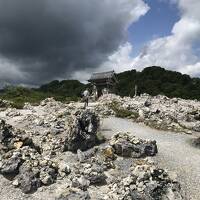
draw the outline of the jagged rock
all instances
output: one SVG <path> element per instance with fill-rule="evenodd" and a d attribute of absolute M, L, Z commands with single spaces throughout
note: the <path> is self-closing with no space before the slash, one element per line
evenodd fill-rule
<path fill-rule="evenodd" d="M 20 154 L 19 153 L 17 154 L 13 154 L 12 157 L 8 158 L 9 159 L 4 159 L 1 165 L 0 169 L 0 173 L 4 175 L 17 175 L 18 171 L 19 168 L 22 163 L 22 159 Z"/>
<path fill-rule="evenodd" d="M 107 178 L 105 174 L 104 175 L 104 170 L 101 168 L 97 166 L 97 168 L 95 169 L 93 168 L 91 173 L 87 174 L 86 175 L 87 179 L 89 180 L 91 184 L 105 184 L 106 178 Z"/>
<path fill-rule="evenodd" d="M 62 177 L 66 175 L 70 174 L 71 170 L 69 166 L 70 165 L 68 165 L 65 163 L 61 162 L 59 165 L 59 170 L 58 171 L 60 176 L 62 176 Z"/>
<path fill-rule="evenodd" d="M 79 149 L 83 151 L 84 150 L 86 150 L 96 145 L 97 143 L 97 136 L 96 136 L 99 125 L 99 118 L 94 112 L 87 110 L 82 112 L 77 112 L 73 118 L 71 120 L 71 124 L 69 124 L 68 135 L 67 133 L 66 144 L 66 150 L 72 151 L 75 152 Z"/>
<path fill-rule="evenodd" d="M 76 187 L 81 189 L 82 190 L 86 191 L 90 184 L 90 181 L 83 176 L 79 177 L 81 178 L 74 178 L 72 181 L 72 187 Z"/>
<path fill-rule="evenodd" d="M 131 168 L 131 172 L 126 177 L 122 179 L 120 178 L 109 185 L 110 191 L 108 194 L 108 199 L 125 199 L 129 200 L 133 199 L 144 200 L 151 200 L 170 199 L 179 200 L 183 199 L 180 193 L 180 185 L 175 181 L 171 180 L 167 173 L 163 170 L 158 168 L 152 163 L 145 159 L 136 161 Z"/>
<path fill-rule="evenodd" d="M 0 142 L 7 145 L 9 143 L 13 136 L 12 130 L 12 126 L 11 126 L 7 124 L 6 123 L 4 120 L 0 120 Z"/>
<path fill-rule="evenodd" d="M 78 171 L 77 169 L 78 174 L 76 175 L 80 174 L 83 175 L 85 179 L 87 179 L 90 183 L 91 185 L 104 184 L 106 183 L 106 178 L 107 178 L 104 172 L 104 168 L 101 164 L 96 162 L 92 163 L 88 162 L 89 163 L 84 163 L 79 166 L 75 166 L 76 168 L 78 167 Z"/>
<path fill-rule="evenodd" d="M 24 146 L 29 146 L 32 148 L 38 150 L 36 151 L 40 151 L 40 150 L 39 146 L 35 145 L 32 139 L 27 135 L 25 131 L 22 131 L 18 129 L 13 128 L 11 125 L 6 124 L 4 120 L 1 120 L 0 123 L 0 151 L 5 153 L 6 152 L 13 149 L 19 149 L 23 147 Z"/>
<path fill-rule="evenodd" d="M 96 156 L 96 154 L 99 149 L 98 147 L 94 147 L 94 148 L 89 149 L 85 151 L 84 152 L 79 149 L 77 151 L 77 158 L 79 162 L 83 163 L 88 161 L 88 159 L 90 159 L 95 156 Z"/>
<path fill-rule="evenodd" d="M 47 167 L 42 167 L 44 168 L 40 169 L 40 173 L 39 177 L 42 183 L 42 184 L 47 185 L 53 184 L 57 178 L 57 171 L 56 169 L 49 166 L 45 166 Z"/>
<path fill-rule="evenodd" d="M 111 145 L 114 149 L 116 154 L 125 157 L 134 157 L 138 158 L 139 157 L 152 156 L 156 155 L 157 151 L 157 148 L 156 141 L 148 141 L 139 139 L 129 133 L 119 133 L 115 135 L 112 138 L 110 143 Z"/>
<path fill-rule="evenodd" d="M 41 184 L 45 185 L 49 185 L 55 182 L 57 178 L 57 168 L 52 166 L 50 161 L 47 161 L 41 157 L 41 150 L 39 146 L 35 145 L 32 139 L 26 136 L 25 132 L 21 132 L 20 130 L 16 130 L 12 127 L 3 122 L 1 127 L 2 131 L 1 139 L 3 145 L 6 150 L 3 154 L 1 161 L 0 168 L 0 173 L 10 178 L 17 177 L 18 184 L 14 187 L 20 187 L 24 193 L 31 193 L 37 190 L 37 188 L 41 186 Z"/>
<path fill-rule="evenodd" d="M 19 170 L 19 174 L 17 178 L 18 178 L 19 182 L 19 186 L 23 193 L 31 193 L 37 190 L 37 188 L 41 186 L 41 181 L 39 179 L 39 175 L 38 173 L 34 173 L 31 168 L 31 167 L 26 165 L 22 165 Z"/>

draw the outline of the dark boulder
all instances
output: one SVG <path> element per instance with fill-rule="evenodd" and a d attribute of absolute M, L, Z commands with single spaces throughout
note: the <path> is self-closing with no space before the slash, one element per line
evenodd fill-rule
<path fill-rule="evenodd" d="M 99 125 L 99 118 L 97 114 L 91 111 L 87 110 L 79 112 L 78 112 L 70 119 L 71 121 L 71 123 L 69 123 L 69 127 L 66 140 L 65 143 L 65 150 L 71 151 L 73 152 L 77 152 L 78 149 L 84 151 L 95 146 L 98 142 L 97 136 L 97 132 Z"/>
<path fill-rule="evenodd" d="M 145 107 L 150 107 L 152 104 L 150 100 L 146 100 L 144 104 Z"/>
<path fill-rule="evenodd" d="M 15 155 L 8 159 L 4 159 L 2 163 L 1 170 L 0 168 L 0 173 L 4 175 L 17 175 L 18 171 L 19 168 L 23 161 L 22 160 L 19 155 Z"/>
<path fill-rule="evenodd" d="M 92 171 L 92 172 L 86 176 L 87 178 L 90 182 L 90 184 L 94 185 L 98 185 L 98 184 L 102 185 L 106 183 L 106 178 L 107 178 L 105 174 L 104 175 L 104 171 L 102 167 L 98 166 L 97 165 L 95 169 L 93 166 Z"/>
<path fill-rule="evenodd" d="M 157 148 L 156 141 L 149 141 L 146 143 L 144 143 L 133 145 L 133 148 L 136 153 L 138 153 L 138 156 L 141 157 L 150 156 L 154 156 L 156 155 L 158 151 Z"/>
<path fill-rule="evenodd" d="M 3 145 L 8 145 L 11 140 L 12 140 L 13 136 L 12 130 L 12 126 L 7 124 L 6 123 L 4 120 L 0 120 L 0 143 L 5 144 Z"/>
<path fill-rule="evenodd" d="M 26 194 L 35 192 L 41 185 L 41 182 L 39 178 L 39 174 L 38 173 L 34 173 L 31 168 L 31 167 L 26 165 L 22 165 L 19 170 L 19 173 L 18 178 L 20 186 L 19 186 L 23 193 L 27 193 Z"/>
<path fill-rule="evenodd" d="M 40 169 L 40 179 L 43 185 L 50 185 L 54 183 L 56 181 L 58 173 L 57 169 L 49 166 L 45 166 L 47 167 L 42 167 L 44 168 Z"/>
<path fill-rule="evenodd" d="M 115 135 L 112 138 L 110 143 L 114 150 L 115 150 L 115 154 L 125 157 L 130 157 L 137 158 L 150 156 L 154 156 L 156 155 L 158 151 L 157 148 L 156 141 L 151 141 L 139 139 L 132 135 L 128 133 L 119 133 Z"/>

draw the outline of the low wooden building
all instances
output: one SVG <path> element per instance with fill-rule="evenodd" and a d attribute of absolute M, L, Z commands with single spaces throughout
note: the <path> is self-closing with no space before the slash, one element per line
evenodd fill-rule
<path fill-rule="evenodd" d="M 114 71 L 107 71 L 109 72 L 93 73 L 91 77 L 88 81 L 89 82 L 96 86 L 98 92 L 98 96 L 102 95 L 103 90 L 107 90 L 108 93 L 115 93 L 116 91 L 116 85 L 118 82 L 116 75 Z"/>

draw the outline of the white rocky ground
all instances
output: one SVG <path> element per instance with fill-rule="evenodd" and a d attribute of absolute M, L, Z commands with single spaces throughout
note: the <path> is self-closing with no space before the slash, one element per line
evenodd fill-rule
<path fill-rule="evenodd" d="M 103 132 L 108 138 L 112 136 L 115 132 L 119 131 L 123 132 L 124 131 L 128 131 L 140 138 L 147 139 L 156 140 L 158 145 L 158 153 L 154 160 L 161 168 L 165 168 L 172 172 L 174 172 L 177 174 L 177 178 L 181 183 L 182 187 L 186 193 L 186 199 L 191 200 L 196 200 L 200 199 L 200 149 L 192 146 L 191 141 L 195 136 L 183 134 L 178 134 L 176 133 L 157 130 L 152 129 L 144 125 L 132 122 L 130 120 L 122 119 L 112 117 L 104 119 L 102 130 Z"/>
<path fill-rule="evenodd" d="M 103 132 L 107 137 L 117 133 L 118 130 L 123 132 L 103 144 L 99 144 L 96 135 L 99 124 L 99 117 L 92 111 L 96 111 L 101 117 L 111 115 L 115 115 L 115 111 L 110 108 L 110 104 L 114 101 L 120 109 L 124 109 L 133 112 L 135 121 L 141 122 L 152 126 L 159 129 L 198 134 L 200 125 L 199 118 L 199 108 L 200 103 L 196 101 L 189 101 L 178 99 L 169 99 L 163 96 L 153 97 L 146 95 L 132 99 L 130 98 L 121 98 L 117 96 L 108 95 L 100 99 L 97 103 L 91 104 L 89 112 L 82 109 L 83 105 L 79 103 L 63 104 L 50 99 L 42 101 L 40 105 L 34 107 L 28 104 L 22 110 L 18 110 L 1 106 L 0 119 L 5 120 L 6 124 L 2 121 L 0 127 L 0 154 L 0 168 L 1 174 L 6 175 L 7 179 L 1 175 L 0 186 L 0 191 L 1 199 L 5 200 L 20 199 L 31 199 L 35 200 L 50 199 L 71 199 L 114 199 L 150 199 L 191 199 L 198 200 L 199 194 L 195 187 L 191 182 L 192 178 L 198 177 L 199 173 L 197 168 L 198 160 L 195 161 L 193 167 L 187 167 L 189 160 L 181 157 L 187 156 L 190 152 L 195 160 L 198 149 L 194 149 L 184 154 L 185 146 L 179 142 L 178 152 L 173 156 L 173 151 L 177 150 L 168 146 L 173 143 L 169 133 L 164 132 L 160 132 L 154 136 L 152 129 L 134 129 L 133 123 L 114 118 L 101 120 L 101 126 L 103 126 Z M 174 176 L 172 176 L 156 166 L 148 156 L 155 156 L 156 160 L 160 160 L 159 167 L 163 168 L 168 167 L 176 172 L 180 175 L 183 171 L 174 169 L 182 164 L 187 164 L 182 168 L 188 170 L 180 179 L 189 197 L 181 197 L 179 185 Z M 142 130 L 146 132 L 145 139 L 151 139 L 152 141 L 141 140 L 133 137 L 132 133 L 128 136 L 124 133 L 128 131 L 133 132 L 133 134 L 143 138 Z M 175 134 L 180 136 L 180 141 L 186 135 Z M 183 146 L 183 150 L 179 157 L 177 153 L 180 151 Z M 78 149 L 84 150 L 91 149 L 84 153 Z M 157 152 L 155 138 L 159 147 Z M 161 139 L 157 135 L 162 134 Z M 195 179 L 194 183 L 200 183 Z M 186 179 L 187 173 L 190 178 Z M 168 150 L 170 155 L 166 156 Z M 185 184 L 186 180 L 190 184 Z M 193 172 L 189 173 L 190 168 Z M 6 102 L 2 104 L 7 106 Z"/>

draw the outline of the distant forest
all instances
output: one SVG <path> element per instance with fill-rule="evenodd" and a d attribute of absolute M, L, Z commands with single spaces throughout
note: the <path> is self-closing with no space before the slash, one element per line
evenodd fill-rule
<path fill-rule="evenodd" d="M 196 99 L 200 100 L 200 78 L 192 78 L 188 75 L 182 74 L 178 72 L 166 70 L 163 68 L 155 66 L 145 68 L 142 72 L 138 72 L 135 70 L 127 71 L 117 74 L 117 77 L 119 82 L 116 89 L 116 93 L 121 96 L 134 96 L 135 89 L 135 85 L 139 86 L 138 87 L 138 94 L 147 93 L 154 96 L 159 94 L 168 96 L 169 97 L 178 97 L 186 99 Z M 82 91 L 87 87 L 91 86 L 88 84 L 84 84 L 76 80 L 65 80 L 61 81 L 55 80 L 36 89 L 34 88 L 26 88 L 13 86 L 9 86 L 0 91 L 0 98 L 13 101 L 15 103 L 15 107 L 22 107 L 25 102 L 35 103 L 36 104 L 43 99 L 49 97 L 53 97 L 57 100 L 64 101 L 78 100 L 81 96 Z"/>
<path fill-rule="evenodd" d="M 188 75 L 182 74 L 178 72 L 166 70 L 163 68 L 155 66 L 146 68 L 141 72 L 137 72 L 136 70 L 126 71 L 117 75 L 119 82 L 117 89 L 119 95 L 124 96 L 134 96 L 134 86 L 138 84 L 138 90 L 139 94 L 146 93 L 154 96 L 159 94 L 168 96 L 169 97 L 178 97 L 186 99 L 196 99 L 200 100 L 200 78 L 192 78 Z"/>

